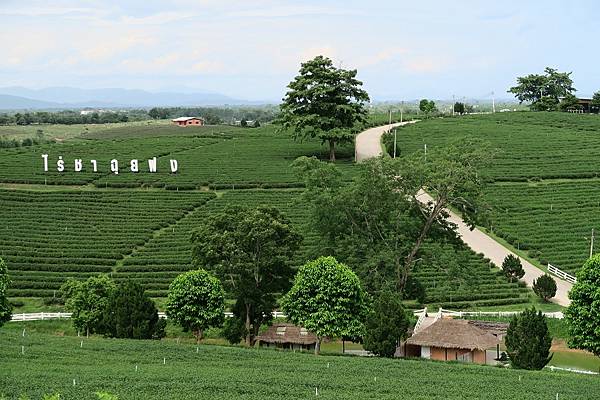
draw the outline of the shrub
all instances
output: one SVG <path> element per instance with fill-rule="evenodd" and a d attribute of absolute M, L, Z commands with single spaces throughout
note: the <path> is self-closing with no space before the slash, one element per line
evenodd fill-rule
<path fill-rule="evenodd" d="M 509 279 L 512 282 L 523 277 L 525 273 L 519 258 L 509 253 L 505 258 L 502 264 L 502 269 L 504 273 Z"/>
<path fill-rule="evenodd" d="M 547 301 L 556 295 L 557 287 L 555 280 L 547 274 L 544 274 L 536 279 L 533 283 L 533 291 L 541 298 L 545 301 Z"/>
<path fill-rule="evenodd" d="M 552 357 L 549 353 L 552 340 L 547 325 L 545 316 L 541 312 L 538 312 L 532 307 L 515 316 L 511 321 L 508 329 L 505 341 L 510 360 L 513 367 L 521 369 L 540 370 L 550 361 Z"/>
<path fill-rule="evenodd" d="M 137 339 L 142 339 L 161 338 L 165 336 L 164 323 L 159 323 L 158 311 L 154 303 L 148 296 L 141 285 L 133 281 L 126 281 L 118 286 L 111 294 L 108 301 L 108 305 L 104 314 L 102 325 L 104 334 L 109 337 Z"/>
<path fill-rule="evenodd" d="M 404 309 L 400 296 L 390 292 L 384 291 L 374 303 L 372 312 L 369 315 L 365 325 L 366 333 L 364 337 L 364 348 L 379 356 L 388 357 L 393 357 L 394 354 L 400 340 L 406 338 L 410 320 L 408 315 Z"/>

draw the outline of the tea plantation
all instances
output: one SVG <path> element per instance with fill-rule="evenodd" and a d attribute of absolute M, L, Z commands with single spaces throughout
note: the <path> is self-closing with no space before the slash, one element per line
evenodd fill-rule
<path fill-rule="evenodd" d="M 492 214 L 488 229 L 543 264 L 550 263 L 574 275 L 589 255 L 591 231 L 600 229 L 600 179 L 600 157 L 600 118 L 596 115 L 577 115 L 565 113 L 540 113 L 518 112 L 428 120 L 401 129 L 398 138 L 399 147 L 404 154 L 414 151 L 423 151 L 425 143 L 430 150 L 463 136 L 479 137 L 489 142 L 498 150 L 493 164 L 482 173 L 490 183 L 486 190 L 487 199 L 492 208 Z"/>
<path fill-rule="evenodd" d="M 52 297 L 67 277 L 85 278 L 93 274 L 108 273 L 117 281 L 130 278 L 142 283 L 152 296 L 164 297 L 171 281 L 177 274 L 192 268 L 190 234 L 212 212 L 233 204 L 250 206 L 271 205 L 281 209 L 304 236 L 304 243 L 292 263 L 294 268 L 318 255 L 317 237 L 308 224 L 309 212 L 301 197 L 302 189 L 289 164 L 300 155 L 327 156 L 326 148 L 318 141 L 293 142 L 288 136 L 277 134 L 272 126 L 257 128 L 216 127 L 184 128 L 157 124 L 124 126 L 90 132 L 66 141 L 36 146 L 0 150 L 0 216 L 0 256 L 6 261 L 13 281 L 9 292 L 12 297 Z M 531 292 L 517 283 L 509 283 L 485 260 L 464 247 L 448 247 L 444 249 L 445 265 L 420 264 L 415 273 L 425 288 L 427 305 L 463 308 L 529 304 Z M 338 164 L 348 179 L 353 177 L 353 146 L 340 148 Z M 158 173 L 148 173 L 146 162 L 151 157 L 158 157 Z M 140 159 L 140 173 L 129 172 L 130 159 Z M 56 171 L 56 161 L 60 155 L 66 161 L 64 173 Z M 171 174 L 169 159 L 178 159 L 179 173 Z M 110 162 L 113 158 L 119 160 L 119 175 L 110 171 Z M 44 172 L 41 154 L 49 154 L 49 172 Z M 83 172 L 75 172 L 73 161 L 83 159 Z M 91 170 L 91 159 L 98 160 L 98 173 Z"/>
<path fill-rule="evenodd" d="M 419 360 L 394 360 L 378 358 L 330 356 L 206 345 L 199 346 L 167 340 L 159 341 L 142 341 L 93 338 L 62 337 L 28 331 L 23 338 L 20 326 L 0 329 L 0 397 L 17 398 L 22 395 L 38 400 L 44 394 L 60 393 L 66 399 L 96 399 L 94 392 L 103 391 L 117 395 L 122 399 L 259 399 L 274 398 L 297 399 L 317 398 L 334 399 L 506 399 L 596 399 L 600 389 L 600 380 L 578 374 L 544 371 L 528 371 L 446 362 L 430 362 Z"/>

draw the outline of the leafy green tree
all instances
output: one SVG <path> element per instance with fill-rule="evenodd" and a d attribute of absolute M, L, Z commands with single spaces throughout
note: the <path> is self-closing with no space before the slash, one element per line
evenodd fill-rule
<path fill-rule="evenodd" d="M 226 319 L 221 332 L 221 336 L 227 340 L 231 345 L 239 344 L 242 339 L 246 337 L 246 331 L 244 323 L 240 318 L 234 315 L 233 317 Z"/>
<path fill-rule="evenodd" d="M 9 284 L 10 286 L 11 281 L 8 275 L 8 271 L 5 263 L 1 257 L 0 259 L 0 327 L 6 322 L 10 321 L 12 316 L 12 306 L 8 299 L 7 295 L 7 291 Z"/>
<path fill-rule="evenodd" d="M 246 119 L 242 119 L 240 123 L 241 127 L 247 127 L 248 125 L 247 121 Z"/>
<path fill-rule="evenodd" d="M 559 105 L 559 109 L 562 111 L 566 111 L 580 109 L 580 107 L 578 104 L 578 99 L 575 95 L 569 93 L 569 94 L 565 95 L 560 101 Z"/>
<path fill-rule="evenodd" d="M 331 59 L 322 56 L 318 56 L 313 59 L 302 64 L 299 73 L 288 86 L 289 90 L 283 100 L 280 117 L 277 121 L 282 130 L 291 130 L 294 138 L 298 140 L 317 137 L 329 144 L 330 161 L 335 161 L 335 148 L 337 144 L 353 141 L 355 130 L 360 129 L 366 121 L 367 113 L 365 105 L 369 100 L 368 93 L 361 88 L 362 82 L 356 79 L 357 71 L 344 69 L 335 67 Z"/>
<path fill-rule="evenodd" d="M 583 266 L 577 273 L 577 281 L 573 286 L 569 294 L 571 302 L 565 312 L 565 318 L 568 324 L 570 337 L 569 346 L 589 351 L 600 357 L 600 318 L 597 317 L 600 315 L 600 255 L 593 255 Z"/>
<path fill-rule="evenodd" d="M 103 317 L 106 312 L 108 305 L 108 300 L 115 288 L 114 282 L 106 275 L 100 275 L 91 277 L 84 281 L 80 281 L 70 278 L 60 287 L 61 297 L 65 299 L 65 306 L 66 310 L 72 313 L 71 319 L 75 327 L 79 331 L 86 332 L 87 337 L 91 333 L 98 332 L 101 330 Z"/>
<path fill-rule="evenodd" d="M 218 327 L 222 325 L 224 318 L 224 291 L 220 280 L 205 270 L 200 269 L 182 273 L 174 279 L 169 288 L 166 306 L 167 317 L 180 325 L 187 331 L 193 332 L 199 344 L 202 339 L 204 331 L 211 327 Z"/>
<path fill-rule="evenodd" d="M 504 273 L 511 282 L 513 282 L 523 277 L 525 273 L 521 262 L 519 258 L 509 253 L 504 259 L 502 265 L 502 269 Z"/>
<path fill-rule="evenodd" d="M 454 229 L 445 218 L 447 206 L 451 206 L 460 210 L 465 220 L 472 227 L 485 216 L 485 206 L 482 193 L 483 183 L 478 174 L 479 168 L 488 163 L 492 154 L 488 146 L 478 141 L 466 139 L 452 143 L 446 147 L 432 150 L 427 157 L 420 153 L 397 159 L 382 158 L 369 160 L 360 164 L 356 178 L 349 184 L 343 181 L 340 171 L 334 166 L 322 163 L 313 158 L 300 157 L 292 165 L 307 187 L 305 195 L 313 211 L 313 224 L 322 237 L 321 254 L 334 254 L 357 270 L 369 289 L 380 290 L 382 282 L 395 283 L 397 291 L 402 292 L 425 241 L 429 238 L 444 240 L 450 236 Z M 421 204 L 421 188 L 425 188 L 438 201 L 425 205 Z"/>
<path fill-rule="evenodd" d="M 517 85 L 508 90 L 509 93 L 513 93 L 520 102 L 531 102 L 531 109 L 537 111 L 552 111 L 557 109 L 560 99 L 576 91 L 573 85 L 572 79 L 570 78 L 571 72 L 567 73 L 558 72 L 555 68 L 546 67 L 543 75 L 532 74 L 522 77 L 517 77 Z"/>
<path fill-rule="evenodd" d="M 599 112 L 600 110 L 600 91 L 598 91 L 594 93 L 590 106 L 593 112 L 594 111 Z"/>
<path fill-rule="evenodd" d="M 165 321 L 159 319 L 157 307 L 145 292 L 143 287 L 139 284 L 130 280 L 118 285 L 114 291 L 110 294 L 107 307 L 103 318 L 102 329 L 104 334 L 110 337 L 138 339 L 159 339 L 165 336 Z"/>
<path fill-rule="evenodd" d="M 549 354 L 552 341 L 547 325 L 546 318 L 541 311 L 537 312 L 534 307 L 532 307 L 513 317 L 510 323 L 505 340 L 508 354 L 510 358 L 511 364 L 514 368 L 534 370 L 541 370 L 553 357 Z"/>
<path fill-rule="evenodd" d="M 256 128 L 260 127 L 260 122 L 257 120 L 255 120 L 253 124 L 253 127 Z"/>
<path fill-rule="evenodd" d="M 288 318 L 292 323 L 301 326 L 314 333 L 317 337 L 317 344 L 314 353 L 319 354 L 321 343 L 324 337 L 334 338 L 347 337 L 361 337 L 364 333 L 364 323 L 369 312 L 369 306 L 366 292 L 363 290 L 360 280 L 352 270 L 332 257 L 321 257 L 316 260 L 308 262 L 298 270 L 292 288 L 281 300 L 281 305 Z"/>
<path fill-rule="evenodd" d="M 237 299 L 233 311 L 245 324 L 247 345 L 252 346 L 261 324 L 268 324 L 272 318 L 271 314 L 276 305 L 275 295 L 288 290 L 293 272 L 289 262 L 303 239 L 293 228 L 288 218 L 275 208 L 269 207 L 246 208 L 242 207 L 230 207 L 222 212 L 210 215 L 199 229 L 192 233 L 192 247 L 194 263 L 215 273 L 225 283 L 227 291 Z"/>
<path fill-rule="evenodd" d="M 541 298 L 545 301 L 547 301 L 556 295 L 557 288 L 556 281 L 552 277 L 547 274 L 544 274 L 536 279 L 533 283 L 533 291 Z"/>
<path fill-rule="evenodd" d="M 421 111 L 427 115 L 437 110 L 435 103 L 433 100 L 422 99 L 419 104 L 419 107 L 420 111 Z"/>
<path fill-rule="evenodd" d="M 387 291 L 383 291 L 373 305 L 373 309 L 367 319 L 363 346 L 366 350 L 383 357 L 393 357 L 396 349 L 400 341 L 406 338 L 411 319 L 403 307 L 401 297 L 397 294 Z"/>
<path fill-rule="evenodd" d="M 455 113 L 461 114 L 461 115 L 465 113 L 465 104 L 461 102 L 456 102 L 453 107 Z"/>

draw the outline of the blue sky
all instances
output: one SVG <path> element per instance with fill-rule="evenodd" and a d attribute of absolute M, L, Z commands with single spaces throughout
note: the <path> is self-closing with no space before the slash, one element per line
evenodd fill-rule
<path fill-rule="evenodd" d="M 181 0 L 164 1 L 150 0 L 55 0 L 51 1 L 0 0 L 0 35 L 2 46 L 0 61 L 0 86 L 24 86 L 34 88 L 53 86 L 71 86 L 89 88 L 114 87 L 183 91 L 211 91 L 249 100 L 279 100 L 285 92 L 285 86 L 295 75 L 301 62 L 319 54 L 327 55 L 344 68 L 356 68 L 368 91 L 375 100 L 396 100 L 422 98 L 448 99 L 453 96 L 484 98 L 494 90 L 498 97 L 510 97 L 506 92 L 518 75 L 542 71 L 546 65 L 571 72 L 579 95 L 589 95 L 600 89 L 599 46 L 600 22 L 600 3 L 593 1 L 507 1 L 499 2 L 467 1 L 371 1 Z"/>

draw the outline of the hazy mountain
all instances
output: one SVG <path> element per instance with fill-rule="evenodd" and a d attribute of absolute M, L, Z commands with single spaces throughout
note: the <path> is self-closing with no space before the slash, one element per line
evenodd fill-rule
<path fill-rule="evenodd" d="M 0 94 L 0 109 L 8 110 L 31 109 L 45 109 L 58 108 L 62 105 L 56 103 L 32 99 L 24 97 L 10 95 Z"/>
<path fill-rule="evenodd" d="M 202 92 L 183 93 L 173 92 L 150 92 L 142 90 L 116 88 L 94 89 L 86 89 L 67 87 L 52 87 L 41 89 L 32 89 L 21 87 L 5 87 L 0 89 L 0 95 L 15 96 L 15 102 L 11 103 L 8 99 L 0 105 L 2 109 L 37 108 L 70 108 L 93 107 L 142 107 L 165 106 L 199 106 L 231 104 L 230 105 L 259 104 L 262 102 L 253 102 L 229 97 L 218 93 Z M 32 102 L 18 101 L 18 98 L 26 98 Z"/>

